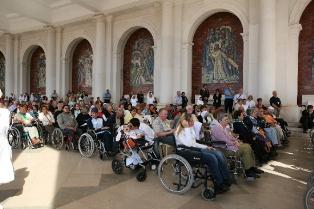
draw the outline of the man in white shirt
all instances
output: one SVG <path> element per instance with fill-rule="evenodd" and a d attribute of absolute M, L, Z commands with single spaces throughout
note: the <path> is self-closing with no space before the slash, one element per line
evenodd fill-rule
<path fill-rule="evenodd" d="M 242 100 L 246 99 L 246 97 L 243 93 L 243 89 L 242 88 L 238 90 L 240 91 L 235 95 L 234 94 L 234 98 L 233 101 L 234 99 L 234 103 L 235 105 L 238 101 L 238 100 L 242 99 Z"/>
<path fill-rule="evenodd" d="M 129 134 L 132 137 L 130 138 L 138 139 L 145 139 L 145 141 L 142 141 L 140 140 L 139 143 L 146 143 L 153 144 L 154 142 L 154 136 L 155 134 L 152 128 L 145 124 L 140 122 L 138 118 L 132 118 L 129 123 L 128 125 L 130 129 L 131 130 Z"/>
<path fill-rule="evenodd" d="M 182 105 L 182 99 L 181 92 L 179 91 L 177 91 L 177 95 L 175 97 L 175 105 L 180 106 Z"/>

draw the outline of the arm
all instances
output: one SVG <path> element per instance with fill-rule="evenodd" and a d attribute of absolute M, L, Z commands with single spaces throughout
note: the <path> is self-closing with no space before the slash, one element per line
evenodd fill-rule
<path fill-rule="evenodd" d="M 59 126 L 61 129 L 65 129 L 66 127 L 64 125 L 64 121 L 62 115 L 62 113 L 58 115 L 57 118 L 57 122 Z"/>

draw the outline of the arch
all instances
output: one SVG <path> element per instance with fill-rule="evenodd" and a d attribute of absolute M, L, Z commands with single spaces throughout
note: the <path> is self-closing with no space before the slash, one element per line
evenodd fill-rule
<path fill-rule="evenodd" d="M 123 62 L 124 58 L 123 54 L 123 50 L 130 36 L 137 30 L 141 28 L 146 28 L 153 37 L 154 45 L 154 69 L 158 69 L 159 63 L 155 60 L 158 60 L 159 56 L 160 42 L 159 38 L 159 34 L 156 26 L 150 22 L 142 19 L 138 20 L 137 19 L 127 24 L 124 23 L 121 27 L 114 27 L 117 28 L 113 37 L 117 37 L 113 42 L 113 83 L 112 90 L 115 97 L 114 99 L 118 101 L 122 94 L 123 90 L 123 77 L 122 73 L 123 69 Z M 154 92 L 157 92 L 155 83 L 158 83 L 158 78 L 154 77 Z M 156 72 L 156 70 L 153 71 Z"/>
<path fill-rule="evenodd" d="M 289 25 L 291 25 L 298 24 L 300 21 L 302 15 L 304 11 L 312 0 L 297 0 L 290 14 L 289 19 Z"/>
<path fill-rule="evenodd" d="M 193 54 L 192 59 L 192 96 L 198 94 L 201 89 L 203 84 L 207 85 L 210 92 L 214 92 L 217 88 L 222 89 L 227 83 L 232 86 L 233 89 L 238 90 L 243 87 L 243 39 L 241 35 L 243 32 L 243 28 L 239 19 L 234 14 L 227 12 L 219 12 L 210 16 L 200 24 L 195 33 L 193 39 L 193 43 L 194 43 L 192 51 Z"/>
<path fill-rule="evenodd" d="M 314 83 L 314 29 L 313 31 L 314 24 L 313 20 L 314 16 L 314 0 L 307 5 L 307 6 L 303 12 L 300 19 L 300 24 L 302 25 L 302 29 L 299 36 L 299 42 L 298 65 L 298 104 L 302 104 L 302 95 L 314 95 L 314 87 L 313 89 Z"/>
<path fill-rule="evenodd" d="M 127 40 L 126 44 L 123 51 L 124 58 L 123 61 L 123 94 L 135 94 L 143 92 L 153 91 L 154 73 L 154 49 L 153 51 L 154 42 L 153 38 L 151 34 L 148 30 L 144 28 L 140 28 L 133 32 Z M 138 76 L 138 71 L 142 71 L 142 75 Z"/>
<path fill-rule="evenodd" d="M 6 72 L 5 57 L 2 51 L 0 51 L 0 88 L 3 94 L 5 94 L 5 74 Z"/>
<path fill-rule="evenodd" d="M 221 12 L 228 12 L 234 14 L 240 21 L 242 25 L 244 34 L 247 34 L 249 30 L 248 29 L 249 23 L 246 12 L 244 11 L 244 7 L 234 1 L 228 1 L 220 2 L 222 1 L 217 1 L 215 2 L 210 2 L 205 5 L 195 13 L 192 17 L 188 19 L 186 26 L 183 31 L 183 43 L 192 43 L 192 42 L 195 32 L 202 22 L 203 22 L 210 16 L 216 13 Z"/>
<path fill-rule="evenodd" d="M 31 81 L 31 60 L 34 53 L 37 49 L 41 49 L 45 56 L 46 54 L 46 52 L 43 46 L 41 45 L 33 44 L 35 45 L 31 45 L 26 48 L 23 54 L 22 63 L 21 82 L 22 80 L 21 90 L 30 93 L 38 93 L 45 94 L 46 92 L 46 87 L 41 87 L 39 90 L 39 92 L 31 92 L 31 90 L 33 90 L 37 91 L 34 86 L 31 86 L 31 83 L 34 84 L 36 83 Z M 44 77 L 46 73 L 46 63 L 44 63 L 45 66 L 45 70 Z M 46 79 L 45 76 L 44 79 Z M 36 79 L 32 80 L 34 81 Z"/>
<path fill-rule="evenodd" d="M 90 40 L 87 39 L 83 37 L 78 37 L 73 40 L 68 44 L 65 52 L 64 69 L 63 75 L 65 91 L 69 90 L 73 90 L 77 91 L 81 90 L 85 91 L 89 94 L 92 94 L 92 86 L 89 87 L 91 88 L 82 88 L 82 89 L 78 86 L 80 86 L 77 82 L 73 77 L 77 77 L 77 72 L 73 71 L 75 70 L 73 69 L 77 67 L 73 65 L 73 57 L 77 48 L 80 44 L 84 42 L 88 44 L 90 46 L 92 55 L 93 55 L 94 50 Z M 92 68 L 90 74 L 94 70 L 94 66 L 92 63 Z M 92 82 L 92 81 L 93 80 L 89 81 Z"/>

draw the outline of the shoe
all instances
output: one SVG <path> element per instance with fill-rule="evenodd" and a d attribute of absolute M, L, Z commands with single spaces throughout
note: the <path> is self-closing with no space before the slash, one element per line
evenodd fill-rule
<path fill-rule="evenodd" d="M 258 174 L 260 174 L 264 173 L 264 171 L 257 168 L 258 167 L 253 167 L 253 171 Z"/>
<path fill-rule="evenodd" d="M 229 191 L 229 187 L 223 184 L 222 185 L 218 185 L 216 186 L 215 184 L 214 189 L 216 194 L 221 194 L 226 192 Z"/>

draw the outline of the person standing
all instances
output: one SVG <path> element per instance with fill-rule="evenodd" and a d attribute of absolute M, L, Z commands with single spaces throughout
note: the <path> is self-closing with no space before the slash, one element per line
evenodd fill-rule
<path fill-rule="evenodd" d="M 200 94 L 205 105 L 206 104 L 207 104 L 209 99 L 210 93 L 209 95 L 209 91 L 206 84 L 204 84 L 202 89 L 200 90 Z"/>
<path fill-rule="evenodd" d="M 225 100 L 224 102 L 225 108 L 225 112 L 228 113 L 228 111 L 231 115 L 232 111 L 233 105 L 234 92 L 231 87 L 231 85 L 227 85 L 224 89 Z"/>
<path fill-rule="evenodd" d="M 179 91 L 177 91 L 177 93 L 175 97 L 175 105 L 177 106 L 181 106 L 182 104 L 182 99 L 181 92 Z"/>
<path fill-rule="evenodd" d="M 274 113 L 276 117 L 279 117 L 280 113 L 281 105 L 281 101 L 277 94 L 277 91 L 273 91 L 272 94 L 273 95 L 270 99 L 269 101 L 271 106 L 274 108 Z"/>
<path fill-rule="evenodd" d="M 103 97 L 104 103 L 110 103 L 111 99 L 111 94 L 108 88 L 106 91 L 107 92 L 105 92 Z"/>
<path fill-rule="evenodd" d="M 213 101 L 214 99 L 213 105 L 217 110 L 221 105 L 221 98 L 222 96 L 219 89 L 217 89 L 216 88 L 215 93 L 213 96 Z"/>
<path fill-rule="evenodd" d="M 137 95 L 138 103 L 140 104 L 144 103 L 144 95 L 142 91 L 140 91 Z"/>
<path fill-rule="evenodd" d="M 181 93 L 182 101 L 182 108 L 185 108 L 186 107 L 188 103 L 188 99 L 185 95 L 185 92 L 183 92 Z"/>
<path fill-rule="evenodd" d="M 313 107 L 312 105 L 308 105 L 306 109 L 302 111 L 302 115 L 300 121 L 301 125 L 302 123 L 303 132 L 306 133 L 307 133 L 308 129 L 312 129 L 313 128 L 313 124 L 314 116 Z"/>
<path fill-rule="evenodd" d="M 0 101 L 0 122 L 1 120 L 0 127 L 0 185 L 6 183 L 8 183 L 14 180 L 14 169 L 12 163 L 12 152 L 11 147 L 8 142 L 7 136 L 10 123 L 10 112 L 8 109 L 4 108 L 4 105 L 2 101 Z M 0 203 L 0 208 L 2 208 L 2 206 Z"/>

